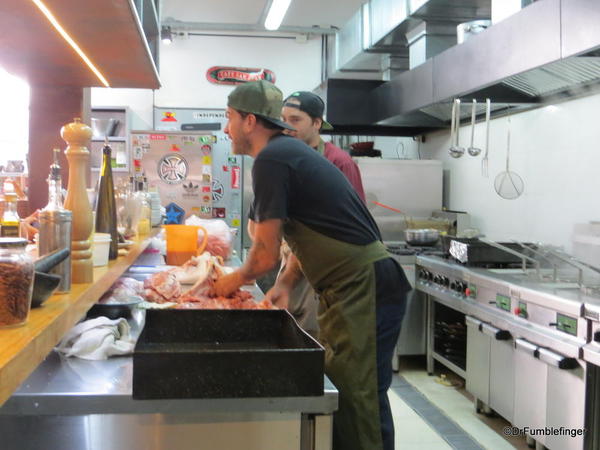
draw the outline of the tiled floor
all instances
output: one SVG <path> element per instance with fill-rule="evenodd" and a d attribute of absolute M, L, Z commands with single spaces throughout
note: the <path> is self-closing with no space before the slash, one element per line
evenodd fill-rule
<path fill-rule="evenodd" d="M 471 396 L 464 389 L 461 379 L 447 370 L 440 369 L 434 376 L 427 376 L 423 358 L 402 358 L 399 375 L 395 375 L 389 395 L 395 419 L 396 439 L 396 448 L 404 450 L 421 449 L 498 449 L 528 449 L 524 438 L 514 437 L 507 438 L 502 435 L 502 429 L 509 424 L 499 416 L 491 418 L 475 412 Z M 443 373 L 452 386 L 448 386 L 439 376 Z"/>

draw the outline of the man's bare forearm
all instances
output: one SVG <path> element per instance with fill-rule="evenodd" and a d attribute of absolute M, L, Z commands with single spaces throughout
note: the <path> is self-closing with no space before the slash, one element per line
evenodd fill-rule
<path fill-rule="evenodd" d="M 301 265 L 299 261 L 293 253 L 290 253 L 286 262 L 284 270 L 279 276 L 277 280 L 277 283 L 284 285 L 290 289 L 294 288 L 300 279 L 304 276 L 303 274 Z"/>
<path fill-rule="evenodd" d="M 279 252 L 270 251 L 264 243 L 260 239 L 256 239 L 249 251 L 247 259 L 240 269 L 240 272 L 245 282 L 248 282 L 256 279 L 266 274 L 275 267 L 279 258 Z"/>

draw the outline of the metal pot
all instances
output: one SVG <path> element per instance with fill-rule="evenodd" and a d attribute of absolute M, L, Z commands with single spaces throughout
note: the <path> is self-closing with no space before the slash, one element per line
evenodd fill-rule
<path fill-rule="evenodd" d="M 439 230 L 433 229 L 405 229 L 405 239 L 408 245 L 423 246 L 430 246 L 435 245 L 438 241 L 440 234 Z"/>

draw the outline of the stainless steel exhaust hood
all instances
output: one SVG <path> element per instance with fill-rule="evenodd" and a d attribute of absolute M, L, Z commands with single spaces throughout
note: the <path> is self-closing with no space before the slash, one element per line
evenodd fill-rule
<path fill-rule="evenodd" d="M 380 127 L 387 135 L 394 131 L 399 135 L 413 135 L 449 125 L 452 98 L 484 100 L 489 97 L 494 103 L 494 111 L 523 110 L 558 100 L 596 92 L 600 87 L 600 0 L 542 0 L 528 6 L 518 13 L 496 24 L 478 35 L 435 56 L 416 68 L 400 73 L 387 82 L 329 79 L 327 83 L 328 120 L 342 130 L 366 126 L 372 134 Z"/>

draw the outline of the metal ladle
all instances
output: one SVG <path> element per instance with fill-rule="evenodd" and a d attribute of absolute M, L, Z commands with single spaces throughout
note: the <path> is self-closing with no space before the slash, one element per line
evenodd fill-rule
<path fill-rule="evenodd" d="M 486 100 L 485 126 L 486 129 L 485 148 L 484 156 L 481 162 L 482 175 L 487 178 L 489 176 L 488 165 L 489 143 L 490 125 L 491 105 L 491 101 L 488 97 Z"/>
<path fill-rule="evenodd" d="M 459 146 L 459 139 L 460 117 L 460 99 L 455 99 L 453 103 L 452 111 L 451 128 L 451 146 L 449 150 L 449 154 L 454 158 L 458 158 L 462 157 L 465 151 L 465 148 Z"/>
<path fill-rule="evenodd" d="M 510 140 L 510 128 L 511 122 L 508 116 L 507 146 L 506 167 L 505 171 L 498 174 L 495 179 L 494 184 L 495 189 L 499 196 L 505 199 L 512 200 L 521 196 L 524 190 L 524 183 L 521 177 L 515 172 L 511 172 L 509 166 Z"/>
<path fill-rule="evenodd" d="M 481 149 L 474 146 L 475 121 L 476 116 L 477 100 L 473 99 L 472 103 L 471 118 L 471 141 L 470 146 L 467 150 L 470 155 L 476 157 L 481 153 Z"/>

